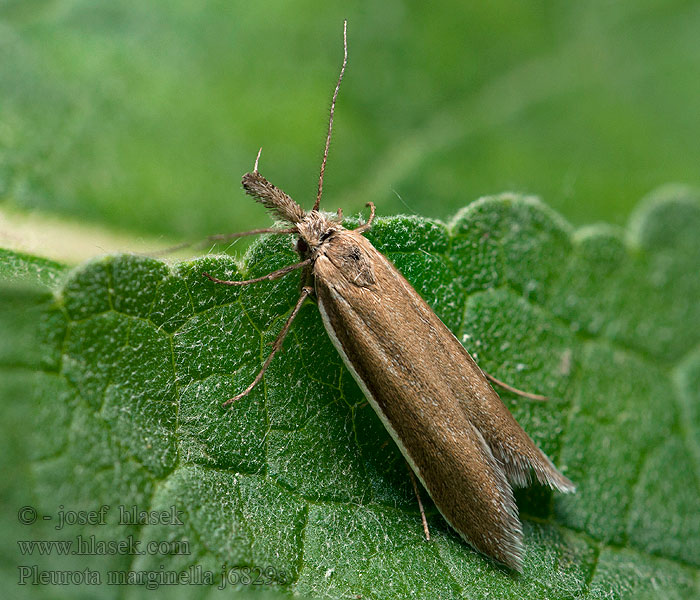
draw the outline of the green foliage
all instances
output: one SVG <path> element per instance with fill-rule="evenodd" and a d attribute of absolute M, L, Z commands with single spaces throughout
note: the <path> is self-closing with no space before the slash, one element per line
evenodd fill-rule
<path fill-rule="evenodd" d="M 261 275 L 295 260 L 288 236 L 262 238 L 249 249 L 241 266 L 227 256 L 209 256 L 174 265 L 135 255 L 108 256 L 77 267 L 47 296 L 45 286 L 3 295 L 3 322 L 30 308 L 43 317 L 20 321 L 3 341 L 4 461 L 22 487 L 5 482 L 8 516 L 27 503 L 53 516 L 61 505 L 73 511 L 111 505 L 107 524 L 51 530 L 54 523 L 7 524 L 4 573 L 12 582 L 17 561 L 49 569 L 90 567 L 97 570 L 184 571 L 198 565 L 219 575 L 222 565 L 271 569 L 270 591 L 315 597 L 418 598 L 685 598 L 700 592 L 700 279 L 700 200 L 676 187 L 660 191 L 641 205 L 627 230 L 600 226 L 577 232 L 536 199 L 507 195 L 483 199 L 464 207 L 448 225 L 425 219 L 400 217 L 381 219 L 368 236 L 399 268 L 488 371 L 514 385 L 552 397 L 545 404 L 501 394 L 521 425 L 579 487 L 574 495 L 561 496 L 536 487 L 518 492 L 527 548 L 522 577 L 498 567 L 459 540 L 429 502 L 427 508 L 433 541 L 425 542 L 404 461 L 332 347 L 313 302 L 307 303 L 261 385 L 229 411 L 220 404 L 251 382 L 298 296 L 296 276 L 237 289 L 213 285 L 201 276 L 203 270 L 225 278 Z M 16 539 L 73 539 L 80 534 L 106 540 L 189 541 L 189 554 L 67 557 L 17 556 Z M 182 524 L 119 525 L 115 520 L 119 505 L 147 510 L 180 510 Z M 179 585 L 168 588 L 187 597 L 212 595 L 211 587 Z M 20 363 L 10 357 L 21 333 L 33 335 Z M 135 589 L 103 586 L 89 593 L 131 598 Z M 53 586 L 53 597 L 71 596 L 86 589 Z M 9 281 L 35 280 L 15 268 Z M 30 270 L 30 259 L 5 255 Z"/>
<path fill-rule="evenodd" d="M 221 2 L 109 0 L 5 0 L 0 3 L 0 91 L 2 118 L 0 129 L 0 201 L 20 211 L 36 210 L 143 234 L 190 238 L 258 226 L 263 211 L 236 195 L 242 173 L 251 167 L 258 148 L 263 145 L 261 172 L 306 206 L 313 200 L 329 100 L 340 64 L 342 19 L 349 18 L 349 66 L 340 96 L 326 186 L 328 202 L 351 214 L 372 199 L 387 214 L 406 212 L 445 219 L 461 207 L 464 200 L 503 189 L 538 194 L 576 224 L 600 220 L 622 224 L 641 194 L 671 180 L 700 186 L 700 112 L 695 109 L 700 91 L 700 12 L 696 3 L 679 0 L 645 0 L 574 2 L 560 0 L 421 3 L 389 0 L 369 6 L 359 2 Z"/>

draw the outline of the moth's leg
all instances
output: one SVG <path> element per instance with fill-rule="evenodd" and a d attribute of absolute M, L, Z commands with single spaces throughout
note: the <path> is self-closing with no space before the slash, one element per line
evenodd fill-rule
<path fill-rule="evenodd" d="M 307 266 L 311 264 L 312 259 L 307 259 L 307 260 L 297 263 L 288 266 L 260 277 L 248 280 L 238 281 L 224 280 L 216 278 L 205 272 L 201 274 L 206 277 L 214 283 L 232 286 L 241 286 L 268 280 L 274 280 L 280 278 L 293 271 Z"/>
<path fill-rule="evenodd" d="M 336 221 L 337 223 L 342 224 L 343 220 L 343 213 L 342 208 L 339 207 L 337 210 L 337 214 Z"/>
<path fill-rule="evenodd" d="M 293 310 L 282 329 L 278 335 L 274 343 L 271 351 L 264 363 L 260 371 L 251 384 L 242 392 L 223 403 L 223 407 L 229 405 L 246 396 L 261 380 L 275 355 L 280 349 L 293 321 L 299 312 L 303 303 L 307 297 L 313 293 L 313 289 L 309 287 L 304 287 L 298 300 Z"/>
<path fill-rule="evenodd" d="M 311 266 L 306 266 L 302 271 L 300 282 L 300 288 L 302 291 L 305 287 L 309 287 L 315 289 L 313 273 Z"/>
<path fill-rule="evenodd" d="M 430 534 L 428 525 L 423 505 L 421 500 L 418 483 L 415 475 L 407 462 L 406 464 L 409 472 L 413 487 L 415 495 L 417 499 L 422 522 L 426 541 L 430 541 Z"/>
<path fill-rule="evenodd" d="M 366 223 L 356 228 L 355 231 L 359 233 L 363 233 L 365 231 L 370 229 L 375 216 L 375 205 L 371 202 L 367 202 L 366 206 L 370 207 L 370 217 Z"/>
<path fill-rule="evenodd" d="M 245 236 L 263 234 L 292 234 L 297 233 L 296 228 L 286 228 L 282 229 L 275 227 L 263 228 L 250 230 L 242 232 L 238 232 L 225 234 L 217 234 L 209 236 L 206 238 L 205 242 L 223 242 Z"/>
<path fill-rule="evenodd" d="M 157 251 L 150 253 L 150 255 L 155 256 L 166 255 L 190 247 L 201 249 L 212 243 L 219 243 L 229 241 L 241 237 L 262 234 L 286 234 L 297 233 L 297 230 L 293 228 L 282 229 L 274 227 L 272 228 L 263 228 L 240 232 L 224 234 L 216 234 L 208 236 L 201 241 L 197 242 L 185 242 Z"/>
<path fill-rule="evenodd" d="M 492 375 L 484 371 L 486 378 L 494 384 L 506 390 L 522 397 L 537 401 L 546 401 L 549 399 L 545 396 L 527 392 L 524 391 L 509 385 L 501 381 Z"/>

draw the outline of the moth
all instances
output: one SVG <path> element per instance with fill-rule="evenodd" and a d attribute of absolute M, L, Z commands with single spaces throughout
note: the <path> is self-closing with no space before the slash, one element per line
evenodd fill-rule
<path fill-rule="evenodd" d="M 316 200 L 309 212 L 258 173 L 259 152 L 253 171 L 242 177 L 245 192 L 261 203 L 285 228 L 263 229 L 254 233 L 295 233 L 299 262 L 264 276 L 246 281 L 223 280 L 204 273 L 212 282 L 228 285 L 245 285 L 281 277 L 300 268 L 302 272 L 302 292 L 255 381 L 225 405 L 245 396 L 261 379 L 307 297 L 315 296 L 326 331 L 344 362 L 445 520 L 474 548 L 515 570 L 522 571 L 523 535 L 512 487 L 527 486 L 533 479 L 560 492 L 574 492 L 574 484 L 561 474 L 518 424 L 469 353 L 396 268 L 362 234 L 371 227 L 376 208 L 370 203 L 371 214 L 366 223 L 352 230 L 343 227 L 341 210 L 333 217 L 319 210 L 336 100 L 347 62 L 346 27 L 344 31 L 344 59 L 331 104 L 330 117 Z"/>

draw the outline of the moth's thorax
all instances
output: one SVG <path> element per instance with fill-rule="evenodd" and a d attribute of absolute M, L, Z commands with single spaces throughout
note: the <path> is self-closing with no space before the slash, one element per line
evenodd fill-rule
<path fill-rule="evenodd" d="M 315 276 L 322 279 L 325 285 L 332 287 L 342 287 L 348 285 L 355 288 L 359 287 L 366 288 L 377 284 L 373 262 L 378 254 L 369 241 L 360 233 L 340 227 L 334 224 L 331 234 L 325 238 L 312 254 L 314 261 L 313 271 Z"/>

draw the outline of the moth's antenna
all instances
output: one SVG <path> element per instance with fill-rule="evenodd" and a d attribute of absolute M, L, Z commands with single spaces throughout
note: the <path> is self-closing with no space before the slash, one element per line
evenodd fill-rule
<path fill-rule="evenodd" d="M 320 173 L 317 197 L 312 211 L 317 211 L 319 207 L 322 194 L 324 176 L 331 138 L 335 105 L 339 90 L 343 77 L 347 62 L 347 18 L 344 22 L 344 30 L 343 34 L 344 42 L 344 57 L 340 73 L 335 90 L 333 95 L 331 104 L 328 131 Z"/>
<path fill-rule="evenodd" d="M 262 147 L 261 146 L 257 154 L 254 166 L 253 174 L 258 172 L 258 168 L 259 160 L 261 155 L 262 149 Z"/>

